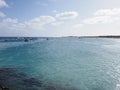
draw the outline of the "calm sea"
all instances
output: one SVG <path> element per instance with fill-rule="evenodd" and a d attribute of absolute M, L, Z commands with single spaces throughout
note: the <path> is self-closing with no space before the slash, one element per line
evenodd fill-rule
<path fill-rule="evenodd" d="M 0 42 L 0 84 L 3 85 L 11 90 L 120 90 L 120 40 L 118 39 L 113 39 L 83 38 L 80 39 L 76 38 L 53 38 L 48 40 L 44 39 L 38 39 L 33 41 L 27 42 L 19 41 L 21 42 L 11 42 Z"/>

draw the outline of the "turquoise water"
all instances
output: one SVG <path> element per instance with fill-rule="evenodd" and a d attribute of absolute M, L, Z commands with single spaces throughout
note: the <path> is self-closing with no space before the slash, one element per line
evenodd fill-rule
<path fill-rule="evenodd" d="M 25 90 L 115 90 L 120 90 L 120 44 L 119 39 L 98 39 L 92 38 L 94 39 L 90 39 L 80 38 L 82 39 L 74 38 L 55 38 L 47 40 L 43 39 L 39 39 L 35 41 L 29 42 L 1 42 L 0 45 L 0 67 L 3 68 L 13 68 L 20 72 L 24 73 L 29 77 L 33 77 L 42 82 L 42 86 L 35 86 L 34 84 L 34 89 L 30 88 L 32 89 L 27 89 L 30 85 L 24 85 Z M 12 82 L 18 82 L 14 84 L 20 84 L 22 83 L 16 81 L 20 79 L 16 78 L 18 79 L 10 79 L 14 81 Z M 23 86 L 21 84 L 21 87 L 17 87 L 17 85 L 13 85 L 18 89 L 15 90 L 23 90 L 23 89 L 19 89 Z M 50 86 L 53 88 L 52 89 L 44 88 L 45 87 Z M 6 85 L 10 83 L 6 81 Z"/>

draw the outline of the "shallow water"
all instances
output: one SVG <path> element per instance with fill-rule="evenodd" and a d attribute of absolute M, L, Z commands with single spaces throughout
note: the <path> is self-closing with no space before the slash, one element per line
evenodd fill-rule
<path fill-rule="evenodd" d="M 0 73 L 0 83 L 5 83 L 4 85 L 10 88 L 14 88 L 11 90 L 120 90 L 120 44 L 119 39 L 91 39 L 87 38 L 89 39 L 67 38 L 54 38 L 47 40 L 43 39 L 39 39 L 35 41 L 29 42 L 0 42 L 0 68 L 1 66 Z M 2 81 L 1 78 L 5 78 Z M 12 75 L 9 73 L 12 72 Z"/>

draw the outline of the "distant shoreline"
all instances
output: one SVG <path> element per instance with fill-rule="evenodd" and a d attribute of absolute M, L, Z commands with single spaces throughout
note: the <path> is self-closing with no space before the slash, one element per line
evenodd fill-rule
<path fill-rule="evenodd" d="M 120 38 L 120 36 L 107 35 L 105 36 L 68 36 L 66 37 L 75 38 L 118 38 L 116 39 Z"/>
<path fill-rule="evenodd" d="M 104 38 L 115 39 L 119 39 L 120 38 L 119 34 L 118 36 L 116 35 L 117 36 L 111 35 L 108 35 L 104 36 L 70 36 L 56 37 L 0 37 L 0 42 L 3 41 L 3 42 L 12 41 L 23 41 L 27 42 L 39 39 L 46 39 L 46 40 L 58 38 L 80 38 L 78 39 L 85 38 Z"/>
<path fill-rule="evenodd" d="M 120 38 L 120 35 L 100 35 L 98 36 L 60 36 L 63 37 L 75 37 L 88 38 Z M 35 36 L 37 37 L 33 36 L 35 37 L 31 36 L 0 36 L 0 38 L 61 38 L 59 37 L 46 37 L 48 36 L 41 37 Z"/>

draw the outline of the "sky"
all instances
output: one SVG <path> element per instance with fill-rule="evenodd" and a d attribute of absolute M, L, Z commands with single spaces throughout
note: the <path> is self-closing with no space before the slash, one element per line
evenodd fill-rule
<path fill-rule="evenodd" d="M 52 37 L 71 36 L 91 36 L 96 35 L 94 36 L 101 35 L 120 35 L 120 0 L 0 0 L 0 36 L 18 36 L 16 37 L 23 36 L 31 36 L 36 37 L 34 36 L 41 37 Z"/>

